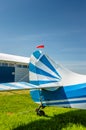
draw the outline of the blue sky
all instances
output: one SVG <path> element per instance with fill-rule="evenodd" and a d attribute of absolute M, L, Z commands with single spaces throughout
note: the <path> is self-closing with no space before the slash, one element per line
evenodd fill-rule
<path fill-rule="evenodd" d="M 45 46 L 44 50 L 43 51 L 45 52 L 58 62 L 58 61 L 63 64 L 67 67 L 74 71 L 81 73 L 86 74 L 86 0 L 0 0 L 0 52 L 5 53 L 14 54 L 23 56 L 27 56 L 29 57 L 31 53 L 35 50 L 37 45 L 44 44 Z"/>

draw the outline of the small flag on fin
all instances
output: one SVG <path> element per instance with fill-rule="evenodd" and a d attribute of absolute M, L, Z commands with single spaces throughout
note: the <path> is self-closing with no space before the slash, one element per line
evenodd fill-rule
<path fill-rule="evenodd" d="M 40 45 L 35 48 L 44 48 L 44 45 Z"/>

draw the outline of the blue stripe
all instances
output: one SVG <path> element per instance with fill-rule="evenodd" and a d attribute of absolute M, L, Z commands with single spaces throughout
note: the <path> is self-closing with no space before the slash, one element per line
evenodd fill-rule
<path fill-rule="evenodd" d="M 81 104 L 81 103 L 86 103 L 86 100 L 79 100 L 79 101 L 54 102 L 54 103 L 46 103 L 47 105 L 66 105 L 69 104 L 70 106 L 71 104 Z M 45 103 L 44 104 L 45 104 Z"/>
<path fill-rule="evenodd" d="M 41 90 L 33 90 L 31 93 L 32 97 L 35 102 L 40 102 L 40 96 L 42 101 L 43 102 L 50 101 L 54 102 L 52 101 L 59 100 L 63 100 L 67 99 L 65 100 L 71 99 L 71 100 L 76 98 L 80 99 L 78 98 L 86 98 L 86 83 L 82 84 L 74 85 L 69 86 L 61 87 L 58 89 L 54 91 L 44 90 L 44 89 L 40 91 Z M 69 108 L 71 104 L 79 104 L 86 103 L 86 100 L 82 99 L 83 100 L 77 100 L 77 99 L 74 101 L 64 101 L 60 102 L 62 101 L 51 103 L 43 103 L 44 106 L 51 105 L 62 105 L 66 106 L 64 105 L 69 105 Z"/>
<path fill-rule="evenodd" d="M 38 74 L 46 76 L 53 78 L 59 79 L 58 78 L 52 75 L 47 72 L 46 72 L 43 70 L 37 67 L 31 63 L 29 65 L 29 71 L 34 72 L 36 74 Z M 57 81 L 59 81 L 58 79 Z"/>
<path fill-rule="evenodd" d="M 39 80 L 37 81 L 33 80 L 29 82 L 32 84 L 37 85 L 45 84 L 52 83 L 58 82 L 56 81 L 45 81 Z"/>
<path fill-rule="evenodd" d="M 79 85 L 80 86 L 76 85 L 70 86 L 68 89 L 68 87 L 61 87 L 54 91 L 43 90 L 39 93 L 42 95 L 42 99 L 43 101 L 47 100 L 45 101 L 54 100 L 61 100 L 74 98 L 85 97 L 86 97 L 86 87 L 81 88 L 82 85 L 83 87 L 83 84 Z M 75 90 L 73 89 L 72 91 L 72 86 L 74 89 L 74 86 L 75 86 Z M 69 88 L 71 89 L 69 91 Z"/>
<path fill-rule="evenodd" d="M 34 57 L 38 59 L 39 59 L 39 58 L 41 55 L 40 51 L 35 51 L 33 54 Z"/>
<path fill-rule="evenodd" d="M 67 92 L 68 91 L 72 91 L 78 89 L 85 88 L 86 87 L 86 83 L 82 83 L 84 84 L 78 84 L 74 85 L 64 86 L 64 90 Z"/>
<path fill-rule="evenodd" d="M 73 98 L 78 97 L 86 96 L 86 83 L 82 84 L 74 85 L 64 87 L 64 91 L 67 97 L 70 98 L 75 97 Z"/>
<path fill-rule="evenodd" d="M 33 84 L 26 82 L 18 82 L 21 83 L 24 85 L 29 86 L 34 88 L 35 87 L 38 87 L 34 85 L 33 87 L 33 85 Z"/>
<path fill-rule="evenodd" d="M 1 84 L 9 87 L 12 87 L 20 89 L 24 88 L 23 87 L 14 85 L 10 83 L 3 83 Z"/>
<path fill-rule="evenodd" d="M 46 99 L 47 101 L 47 99 L 54 100 L 62 100 L 72 98 L 85 97 L 86 97 L 86 84 L 82 85 L 84 84 L 79 85 L 81 84 L 77 85 L 67 86 L 69 87 L 65 86 L 67 87 L 61 87 L 58 89 L 52 92 L 51 90 L 51 92 L 47 91 L 43 91 L 45 90 L 41 91 L 41 96 L 42 94 L 44 98 L 42 99 Z"/>
<path fill-rule="evenodd" d="M 15 81 L 13 85 L 13 83 L 1 83 L 0 86 L 0 90 L 7 90 L 18 89 L 22 89 L 29 88 L 27 89 L 34 88 L 35 88 L 35 85 L 25 82 L 21 82 L 15 83 Z M 8 87 L 10 88 L 5 88 Z M 18 84 L 18 85 L 17 86 L 17 84 Z M 23 86 L 24 85 L 26 86 Z"/>
<path fill-rule="evenodd" d="M 40 100 L 40 91 L 38 90 L 30 90 L 30 94 L 34 102 L 39 102 Z"/>
<path fill-rule="evenodd" d="M 53 66 L 49 61 L 45 55 L 43 55 L 40 60 L 43 64 L 44 64 L 54 72 L 61 78 L 61 77 L 54 67 Z"/>

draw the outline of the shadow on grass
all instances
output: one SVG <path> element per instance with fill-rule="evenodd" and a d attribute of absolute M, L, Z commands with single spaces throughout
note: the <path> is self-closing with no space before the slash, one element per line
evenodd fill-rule
<path fill-rule="evenodd" d="M 84 110 L 77 110 L 73 111 L 75 110 L 68 112 L 56 115 L 55 115 L 52 117 L 51 118 L 47 117 L 45 118 L 47 119 L 40 118 L 40 119 L 30 123 L 26 125 L 22 125 L 12 130 L 62 130 L 60 129 L 65 128 L 67 127 L 69 123 L 79 125 L 77 126 L 82 125 L 85 127 L 86 127 L 86 111 Z"/>

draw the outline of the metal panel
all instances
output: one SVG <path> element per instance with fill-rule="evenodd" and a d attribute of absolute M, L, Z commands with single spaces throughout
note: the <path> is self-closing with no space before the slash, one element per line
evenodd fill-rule
<path fill-rule="evenodd" d="M 29 73 L 28 68 L 25 68 L 15 67 L 15 82 L 21 81 L 28 82 L 29 82 Z"/>

